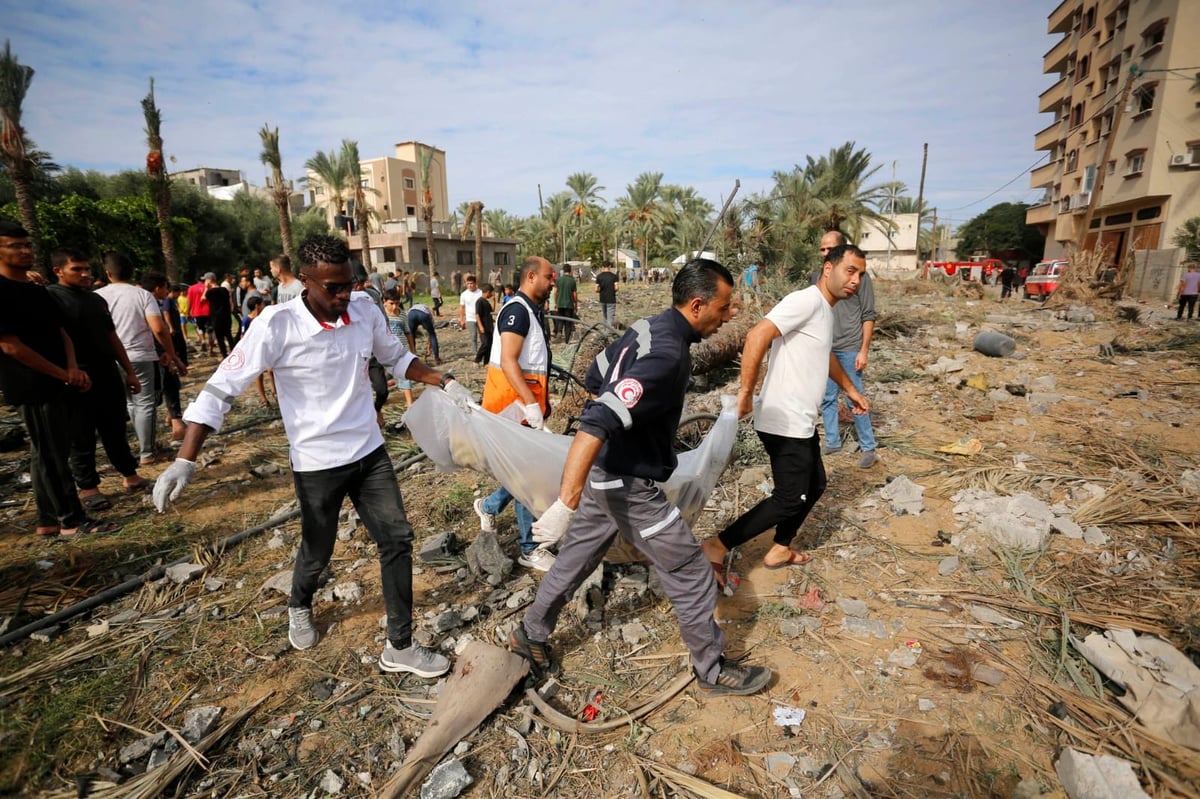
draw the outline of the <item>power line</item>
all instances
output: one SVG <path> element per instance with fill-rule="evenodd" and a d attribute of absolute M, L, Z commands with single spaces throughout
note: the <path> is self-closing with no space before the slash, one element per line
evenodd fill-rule
<path fill-rule="evenodd" d="M 965 209 L 978 204 L 988 199 L 1006 188 L 1029 173 L 1051 154 L 1047 151 L 1031 165 L 1005 184 L 976 201 L 956 208 L 944 209 L 946 213 Z"/>

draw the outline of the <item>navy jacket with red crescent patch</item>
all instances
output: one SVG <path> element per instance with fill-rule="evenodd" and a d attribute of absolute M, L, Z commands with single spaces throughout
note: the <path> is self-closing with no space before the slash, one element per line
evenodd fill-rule
<path fill-rule="evenodd" d="M 605 441 L 596 462 L 609 472 L 663 481 L 669 478 L 678 463 L 673 444 L 691 375 L 690 345 L 700 339 L 685 318 L 673 307 L 655 316 L 641 319 L 631 325 L 622 337 L 603 351 L 589 369 L 585 381 L 588 391 L 597 397 L 586 404 L 580 420 L 580 429 Z"/>

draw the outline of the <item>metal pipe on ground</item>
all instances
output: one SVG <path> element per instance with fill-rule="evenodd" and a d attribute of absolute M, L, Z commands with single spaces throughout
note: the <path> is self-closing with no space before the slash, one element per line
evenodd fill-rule
<path fill-rule="evenodd" d="M 0 648 L 25 638 L 41 629 L 52 626 L 110 602 L 135 590 L 148 582 L 161 578 L 170 566 L 190 561 L 190 557 L 185 557 L 168 564 L 155 566 L 142 574 L 106 589 L 67 608 L 0 636 Z M 290 521 L 300 515 L 299 508 L 279 515 L 261 524 L 232 534 L 210 545 L 209 551 L 219 553 L 239 543 L 252 536 Z M 403 469 L 426 458 L 423 452 L 396 463 L 393 470 L 398 473 Z"/>

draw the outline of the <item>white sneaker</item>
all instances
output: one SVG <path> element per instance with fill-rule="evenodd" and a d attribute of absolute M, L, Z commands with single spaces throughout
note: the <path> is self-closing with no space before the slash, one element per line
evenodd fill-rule
<path fill-rule="evenodd" d="M 291 644 L 296 650 L 305 650 L 315 645 L 319 639 L 319 634 L 313 623 L 311 608 L 288 607 L 289 621 L 288 637 Z"/>
<path fill-rule="evenodd" d="M 424 646 L 413 644 L 404 649 L 395 649 L 390 642 L 387 642 L 379 660 L 380 669 L 391 673 L 405 672 L 427 679 L 440 676 L 449 670 L 450 664 L 446 657 Z"/>
<path fill-rule="evenodd" d="M 556 556 L 548 549 L 540 547 L 531 552 L 522 554 L 518 559 L 518 563 L 522 566 L 543 572 L 548 572 L 554 564 L 556 560 Z"/>
<path fill-rule="evenodd" d="M 496 526 L 495 515 L 487 512 L 483 510 L 484 499 L 478 498 L 474 500 L 473 507 L 480 520 L 480 528 L 482 532 L 495 533 L 497 529 Z"/>

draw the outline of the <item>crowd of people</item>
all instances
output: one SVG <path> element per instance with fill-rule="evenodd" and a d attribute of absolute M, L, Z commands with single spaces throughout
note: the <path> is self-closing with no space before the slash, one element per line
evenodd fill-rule
<path fill-rule="evenodd" d="M 447 672 L 448 658 L 413 641 L 412 551 L 414 538 L 381 429 L 381 406 L 393 386 L 411 403 L 416 385 L 443 391 L 464 409 L 477 400 L 441 363 L 435 319 L 441 315 L 440 275 L 431 278 L 431 305 L 415 302 L 413 276 L 368 274 L 336 236 L 313 236 L 299 246 L 296 265 L 281 254 L 263 268 L 224 276 L 208 271 L 193 286 L 173 285 L 162 274 L 144 273 L 136 284 L 130 260 L 115 252 L 104 259 L 105 286 L 94 287 L 91 266 L 80 253 L 65 249 L 50 254 L 56 282 L 47 288 L 31 278 L 35 255 L 28 235 L 18 224 L 0 221 L 0 383 L 6 402 L 18 408 L 30 438 L 37 535 L 58 537 L 117 531 L 120 525 L 97 516 L 112 504 L 99 490 L 97 439 L 126 491 L 145 491 L 152 483 L 138 472 L 161 457 L 156 410 L 162 403 L 178 451 L 153 484 L 153 504 L 164 513 L 193 480 L 202 446 L 253 382 L 263 403 L 277 402 L 288 440 L 302 529 L 288 605 L 288 638 L 294 649 L 309 649 L 321 640 L 313 608 L 318 578 L 332 556 L 339 510 L 348 497 L 378 548 L 388 635 L 379 659 L 380 669 L 431 678 Z M 769 456 L 775 492 L 702 544 L 659 487 L 677 467 L 674 440 L 690 380 L 691 345 L 715 333 L 734 316 L 737 280 L 717 261 L 695 258 L 674 275 L 669 308 L 616 330 L 617 280 L 609 266 L 595 276 L 601 316 L 617 338 L 591 364 L 585 382 L 589 395 L 564 466 L 558 499 L 538 518 L 503 485 L 474 503 L 481 531 L 495 532 L 505 507 L 514 506 L 520 565 L 543 573 L 535 600 L 508 642 L 541 676 L 559 669 L 549 645 L 561 609 L 619 536 L 649 561 L 674 607 L 699 685 L 708 694 L 750 694 L 767 686 L 772 670 L 727 659 L 725 638 L 713 615 L 733 549 L 774 528 L 774 544 L 763 557 L 768 570 L 804 565 L 811 556 L 792 548 L 794 538 L 826 487 L 822 457 L 839 451 L 838 397 L 844 392 L 855 421 L 865 469 L 877 463 L 862 380 L 876 316 L 863 252 L 834 231 L 821 240 L 821 267 L 811 287 L 788 294 L 749 332 L 742 353 L 738 413 L 750 416 Z M 579 313 L 580 287 L 570 268 L 530 256 L 506 286 L 455 272 L 450 285 L 459 293 L 458 324 L 468 331 L 475 363 L 486 367 L 480 406 L 533 434 L 547 427 L 552 344 L 570 342 Z M 193 353 L 222 359 L 190 404 L 182 408 L 179 380 L 189 371 L 189 344 Z M 822 448 L 817 420 L 823 419 L 826 441 Z M 422 361 L 416 338 L 427 338 Z M 129 423 L 140 451 L 130 448 Z"/>

